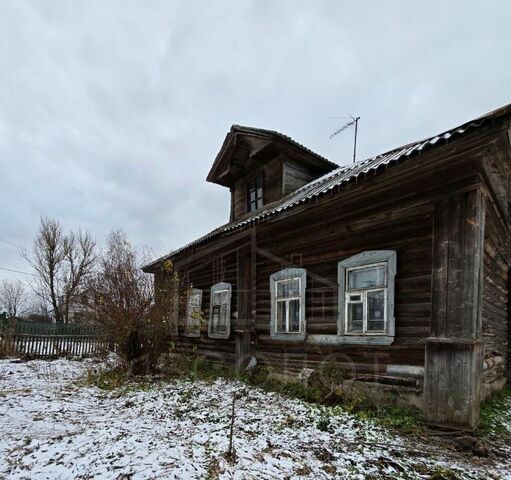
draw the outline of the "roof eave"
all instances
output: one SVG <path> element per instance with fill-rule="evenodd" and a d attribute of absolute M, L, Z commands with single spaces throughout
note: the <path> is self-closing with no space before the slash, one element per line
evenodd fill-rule
<path fill-rule="evenodd" d="M 411 158 L 424 151 L 436 148 L 462 136 L 469 130 L 477 129 L 489 122 L 495 122 L 511 116 L 511 104 L 509 104 L 437 135 L 393 149 L 387 152 L 345 167 L 340 167 L 334 171 L 328 173 L 284 197 L 278 207 L 273 206 L 259 214 L 255 214 L 226 225 L 217 228 L 205 235 L 157 260 L 143 268 L 155 268 L 166 259 L 170 259 L 182 254 L 195 246 L 200 245 L 222 233 L 227 233 L 248 228 L 256 223 L 273 217 L 282 211 L 293 207 L 313 198 L 316 198 L 350 181 L 358 181 L 360 175 L 365 175 L 370 171 L 379 172 L 385 167 L 399 163 L 403 159 Z M 304 198 L 297 198 L 293 200 L 295 193 L 311 190 Z M 333 183 L 331 179 L 338 179 Z"/>

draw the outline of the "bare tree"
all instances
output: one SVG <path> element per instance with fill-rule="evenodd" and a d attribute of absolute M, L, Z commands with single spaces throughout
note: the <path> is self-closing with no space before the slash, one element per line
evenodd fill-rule
<path fill-rule="evenodd" d="M 28 297 L 27 294 L 26 289 L 20 280 L 16 280 L 14 281 L 4 280 L 0 286 L 0 307 L 6 311 L 8 316 L 12 318 L 22 314 L 26 305 Z"/>
<path fill-rule="evenodd" d="M 96 244 L 89 233 L 79 230 L 78 233 L 71 232 L 66 236 L 58 220 L 47 218 L 42 218 L 38 232 L 34 241 L 32 255 L 25 252 L 24 256 L 37 273 L 38 280 L 33 290 L 43 299 L 51 305 L 56 321 L 60 323 L 67 323 L 70 304 L 81 294 L 94 268 Z"/>
<path fill-rule="evenodd" d="M 48 303 L 43 300 L 38 294 L 32 294 L 30 299 L 26 310 L 24 314 L 28 320 L 35 322 L 42 322 L 46 323 L 51 322 L 51 318 L 48 311 Z"/>
<path fill-rule="evenodd" d="M 117 351 L 129 365 L 133 373 L 143 373 L 154 369 L 160 354 L 165 350 L 168 331 L 164 316 L 160 314 L 159 307 L 155 306 L 153 281 L 150 275 L 141 271 L 142 259 L 122 232 L 117 231 L 110 234 L 105 252 L 101 255 L 97 271 L 90 285 L 89 292 L 93 294 L 95 318 L 102 326 L 109 339 L 117 344 Z"/>

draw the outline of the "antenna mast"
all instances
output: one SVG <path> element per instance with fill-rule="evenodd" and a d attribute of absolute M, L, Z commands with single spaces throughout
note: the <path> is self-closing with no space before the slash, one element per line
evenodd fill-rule
<path fill-rule="evenodd" d="M 358 132 L 358 121 L 360 120 L 360 116 L 354 117 L 350 115 L 351 120 L 343 126 L 341 127 L 337 130 L 332 133 L 329 138 L 332 139 L 346 129 L 354 125 L 354 140 L 353 159 L 353 163 L 355 163 L 356 159 L 357 138 Z"/>

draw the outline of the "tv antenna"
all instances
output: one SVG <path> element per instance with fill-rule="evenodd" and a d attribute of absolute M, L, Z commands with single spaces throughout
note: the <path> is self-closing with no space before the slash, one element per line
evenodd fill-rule
<path fill-rule="evenodd" d="M 357 136 L 358 130 L 358 121 L 360 120 L 360 116 L 354 117 L 350 114 L 349 117 L 333 117 L 336 118 L 350 118 L 350 121 L 332 133 L 329 138 L 331 139 L 333 138 L 348 128 L 354 125 L 354 140 L 353 159 L 353 163 L 355 163 L 356 159 Z"/>

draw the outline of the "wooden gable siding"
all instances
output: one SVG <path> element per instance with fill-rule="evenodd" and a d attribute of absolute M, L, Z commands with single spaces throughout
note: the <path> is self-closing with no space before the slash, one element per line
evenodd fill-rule
<path fill-rule="evenodd" d="M 286 159 L 283 163 L 283 177 L 282 196 L 286 195 L 296 190 L 306 184 L 310 182 L 315 178 L 320 176 L 316 173 L 308 166 L 290 159 Z"/>
<path fill-rule="evenodd" d="M 283 159 L 282 155 L 275 157 L 264 166 L 263 177 L 263 191 L 264 203 L 267 204 L 277 201 L 283 196 L 282 188 L 283 166 Z"/>
<path fill-rule="evenodd" d="M 235 221 L 243 216 L 247 213 L 247 183 L 245 179 L 241 179 L 236 181 L 234 187 L 231 191 L 231 195 L 232 201 L 231 203 L 232 207 L 231 217 L 231 221 Z"/>

